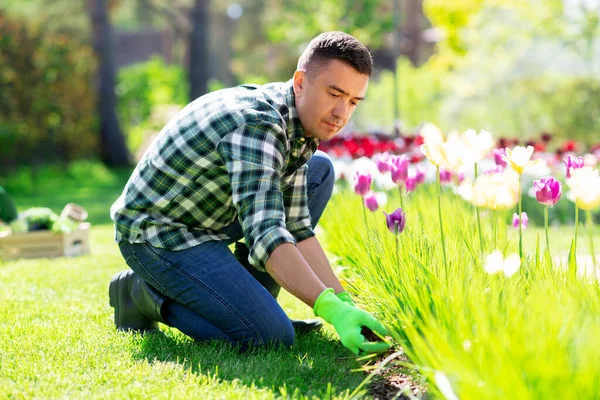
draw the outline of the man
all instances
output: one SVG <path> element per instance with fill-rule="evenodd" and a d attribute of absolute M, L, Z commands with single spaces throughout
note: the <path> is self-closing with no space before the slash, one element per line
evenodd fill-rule
<path fill-rule="evenodd" d="M 275 343 L 292 346 L 295 334 L 320 328 L 320 321 L 291 321 L 275 300 L 281 286 L 312 308 L 315 314 L 333 325 L 345 346 L 355 353 L 384 351 L 390 346 L 383 342 L 367 342 L 361 332 L 363 325 L 385 336 L 386 331 L 381 323 L 355 305 L 336 277 L 313 231 L 331 194 L 334 178 L 332 164 L 324 153 L 315 152 L 320 141 L 332 138 L 346 124 L 365 94 L 372 71 L 372 58 L 366 47 L 350 35 L 340 32 L 327 32 L 313 39 L 298 61 L 298 66 L 290 82 L 263 85 L 244 85 L 207 94 L 193 101 L 168 123 L 137 165 L 121 196 L 111 208 L 119 247 L 131 271 L 116 273 L 109 286 L 110 303 L 115 309 L 115 324 L 122 330 L 155 330 L 158 321 L 167 324 L 198 340 L 222 339 L 244 348 Z M 227 246 L 235 242 L 235 255 Z"/>

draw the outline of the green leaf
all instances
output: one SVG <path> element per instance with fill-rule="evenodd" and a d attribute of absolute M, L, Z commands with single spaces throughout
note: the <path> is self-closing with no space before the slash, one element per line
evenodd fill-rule
<path fill-rule="evenodd" d="M 568 275 L 570 280 L 575 280 L 577 276 L 577 270 L 576 253 L 575 240 L 573 239 L 571 243 L 570 249 L 568 257 Z"/>

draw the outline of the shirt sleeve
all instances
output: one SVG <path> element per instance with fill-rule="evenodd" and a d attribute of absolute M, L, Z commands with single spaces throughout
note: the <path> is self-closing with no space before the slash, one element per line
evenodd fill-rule
<path fill-rule="evenodd" d="M 308 165 L 305 164 L 287 179 L 284 180 L 285 189 L 283 191 L 284 203 L 286 218 L 286 227 L 298 243 L 315 235 L 311 225 L 311 221 L 308 208 L 307 189 L 307 185 L 306 176 Z"/>
<path fill-rule="evenodd" d="M 266 262 L 275 248 L 284 243 L 296 244 L 294 237 L 287 229 L 283 194 L 280 188 L 281 172 L 285 163 L 285 152 L 286 140 L 285 133 L 280 126 L 267 120 L 246 124 L 224 137 L 219 144 L 218 149 L 227 170 L 230 181 L 233 203 L 237 211 L 244 235 L 245 242 L 250 250 L 249 262 L 258 269 L 264 271 Z"/>

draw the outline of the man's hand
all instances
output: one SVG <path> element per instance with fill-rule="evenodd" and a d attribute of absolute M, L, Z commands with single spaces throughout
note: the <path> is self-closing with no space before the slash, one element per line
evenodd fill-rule
<path fill-rule="evenodd" d="M 361 350 L 370 353 L 377 353 L 385 351 L 391 347 L 387 342 L 368 342 L 361 333 L 362 327 L 365 326 L 381 335 L 388 335 L 387 329 L 376 319 L 367 312 L 347 303 L 336 296 L 332 288 L 327 288 L 318 297 L 313 308 L 315 315 L 321 317 L 326 321 L 333 325 L 340 338 L 342 344 L 357 355 Z"/>
<path fill-rule="evenodd" d="M 342 291 L 344 292 L 337 293 L 336 296 L 345 303 L 354 306 L 356 306 L 351 296 L 347 291 Z"/>

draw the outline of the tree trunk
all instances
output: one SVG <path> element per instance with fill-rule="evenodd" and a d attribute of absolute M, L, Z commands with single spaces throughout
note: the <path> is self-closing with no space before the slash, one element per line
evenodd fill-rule
<path fill-rule="evenodd" d="M 97 81 L 98 90 L 97 105 L 100 125 L 101 159 L 107 166 L 125 166 L 130 165 L 130 156 L 126 146 L 124 137 L 120 129 L 116 113 L 115 78 L 115 69 L 112 31 L 107 8 L 107 0 L 88 0 L 88 9 L 90 14 L 92 25 L 94 47 L 99 63 Z"/>
<path fill-rule="evenodd" d="M 195 0 L 191 18 L 192 28 L 189 40 L 189 53 L 188 51 L 190 98 L 192 101 L 206 93 L 208 89 L 209 67 L 209 49 L 208 45 L 209 25 L 209 16 L 210 0 Z"/>

